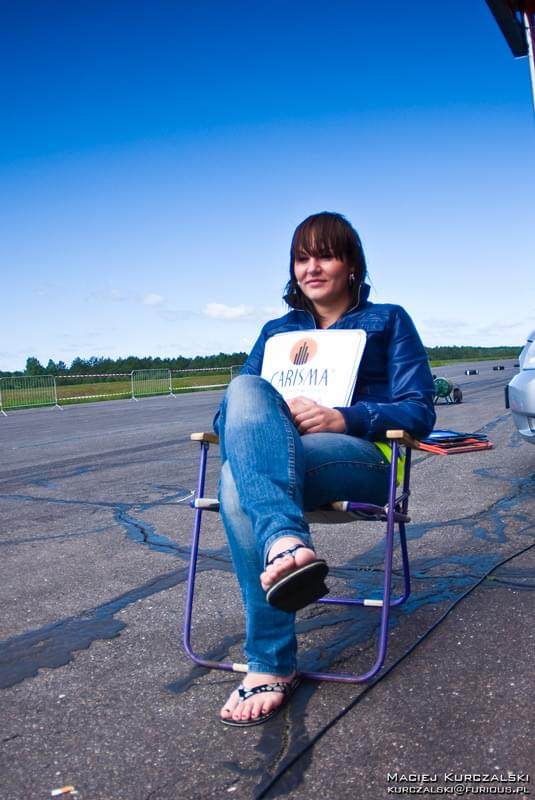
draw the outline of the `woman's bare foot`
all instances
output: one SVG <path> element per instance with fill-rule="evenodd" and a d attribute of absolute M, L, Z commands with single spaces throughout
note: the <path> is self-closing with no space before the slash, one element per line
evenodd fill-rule
<path fill-rule="evenodd" d="M 302 567 L 316 560 L 317 556 L 312 549 L 305 546 L 295 551 L 294 555 L 288 555 L 277 559 L 271 564 L 267 566 L 265 570 L 260 576 L 260 582 L 265 592 L 278 580 L 282 577 L 288 574 L 298 567 Z M 298 544 L 304 544 L 299 538 L 294 536 L 288 536 L 277 539 L 269 551 L 268 562 L 280 553 Z"/>
<path fill-rule="evenodd" d="M 246 699 L 241 700 L 237 688 L 231 694 L 221 710 L 220 715 L 223 721 L 227 720 L 239 723 L 253 722 L 273 712 L 286 701 L 286 694 L 282 691 L 267 691 L 257 693 Z M 295 677 L 295 673 L 286 676 L 264 673 L 248 672 L 241 685 L 245 690 L 268 684 L 291 684 Z"/>

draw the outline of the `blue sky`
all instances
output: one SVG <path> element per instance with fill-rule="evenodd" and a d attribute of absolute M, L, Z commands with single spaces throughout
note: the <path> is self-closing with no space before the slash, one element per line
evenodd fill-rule
<path fill-rule="evenodd" d="M 263 321 L 285 312 L 280 298 L 287 279 L 289 242 L 295 226 L 310 213 L 328 209 L 344 213 L 361 234 L 366 251 L 374 301 L 401 303 L 412 315 L 426 344 L 520 345 L 535 325 L 535 127 L 527 59 L 514 59 L 483 0 L 451 0 L 447 3 L 350 0 L 270 0 L 214 2 L 210 0 L 2 0 L 0 114 L 0 259 L 1 265 L 0 370 L 23 369 L 28 356 L 69 363 L 77 356 L 178 356 L 249 350 Z"/>

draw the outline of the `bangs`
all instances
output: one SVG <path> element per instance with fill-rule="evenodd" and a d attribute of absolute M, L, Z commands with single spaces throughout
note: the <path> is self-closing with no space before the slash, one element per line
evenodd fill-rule
<path fill-rule="evenodd" d="M 292 261 L 298 255 L 303 253 L 316 257 L 328 255 L 344 261 L 350 259 L 351 253 L 354 248 L 354 244 L 345 224 L 335 217 L 330 215 L 318 215 L 317 217 L 309 218 L 302 223 L 295 232 L 291 249 Z"/>

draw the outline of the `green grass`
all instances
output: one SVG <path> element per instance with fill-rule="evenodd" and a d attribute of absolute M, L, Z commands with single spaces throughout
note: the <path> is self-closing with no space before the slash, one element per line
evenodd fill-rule
<path fill-rule="evenodd" d="M 97 381 L 92 382 L 86 381 L 77 384 L 63 385 L 57 382 L 58 404 L 67 404 L 102 401 L 116 399 L 125 399 L 132 396 L 131 380 Z M 200 391 L 212 388 L 224 388 L 230 382 L 230 375 L 228 369 L 221 373 L 193 374 L 172 378 L 172 392 L 178 394 L 184 391 Z M 139 397 L 165 395 L 166 391 L 151 391 L 147 386 Z"/>
<path fill-rule="evenodd" d="M 59 381 L 57 387 L 58 401 L 64 401 L 81 398 L 93 399 L 101 395 L 105 400 L 113 395 L 124 397 L 131 396 L 131 380 L 122 381 L 118 380 L 111 382 L 96 381 L 92 382 L 84 381 L 76 384 L 62 385 Z M 228 385 L 230 378 L 228 369 L 224 372 L 217 373 L 190 375 L 172 379 L 172 392 L 191 389 L 196 389 L 208 388 L 214 385 Z M 151 395 L 165 394 L 165 391 L 151 391 L 148 385 L 140 396 Z"/>
<path fill-rule="evenodd" d="M 513 360 L 516 362 L 518 359 L 518 355 L 516 356 L 507 356 L 501 357 L 489 356 L 470 359 L 465 358 L 445 360 L 434 360 L 429 362 L 431 368 L 459 364 L 464 364 L 468 361 L 478 362 L 485 361 L 491 361 L 498 364 L 508 360 Z"/>
<path fill-rule="evenodd" d="M 124 381 L 102 382 L 83 382 L 74 384 L 62 385 L 58 380 L 57 387 L 58 403 L 81 398 L 96 399 L 102 395 L 104 399 L 110 399 L 112 395 L 118 398 L 120 397 L 131 396 L 131 383 L 129 379 Z"/>

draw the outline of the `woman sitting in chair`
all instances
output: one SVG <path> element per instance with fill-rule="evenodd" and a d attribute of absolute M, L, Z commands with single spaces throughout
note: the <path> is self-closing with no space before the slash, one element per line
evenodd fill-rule
<path fill-rule="evenodd" d="M 284 317 L 266 323 L 239 376 L 229 386 L 214 425 L 220 437 L 222 464 L 220 487 L 221 511 L 245 607 L 247 675 L 220 712 L 224 724 L 244 726 L 258 724 L 272 717 L 285 704 L 298 683 L 296 660 L 295 612 L 328 592 L 324 580 L 329 568 L 314 552 L 304 512 L 341 498 L 384 505 L 388 492 L 389 462 L 384 437 L 388 428 L 402 428 L 417 438 L 428 435 L 436 419 L 433 404 L 434 387 L 426 353 L 409 315 L 398 305 L 373 304 L 368 300 L 369 286 L 365 284 L 366 263 L 359 235 L 342 215 L 325 212 L 308 217 L 296 228 L 291 245 L 290 276 L 284 299 L 292 309 Z M 302 396 L 286 401 L 268 381 L 260 377 L 266 340 L 279 333 L 315 329 L 363 329 L 368 336 L 350 407 L 328 408 Z"/>

